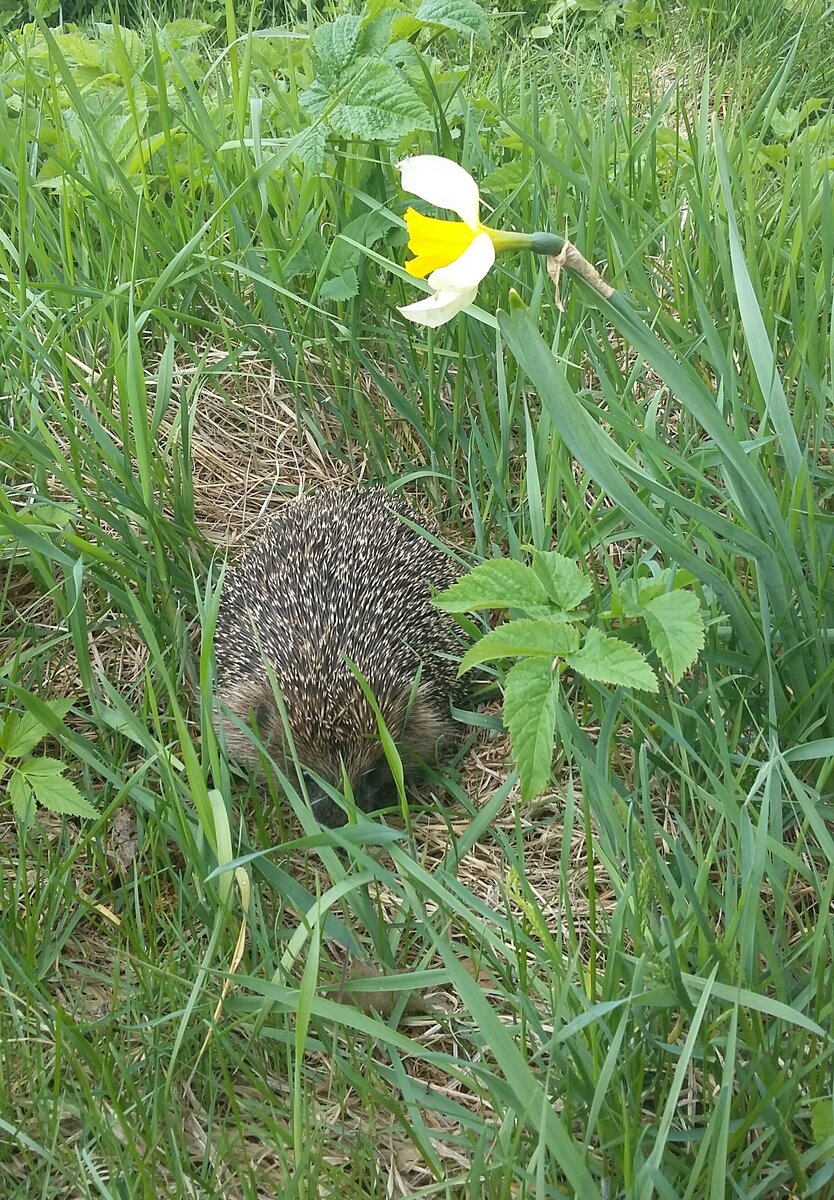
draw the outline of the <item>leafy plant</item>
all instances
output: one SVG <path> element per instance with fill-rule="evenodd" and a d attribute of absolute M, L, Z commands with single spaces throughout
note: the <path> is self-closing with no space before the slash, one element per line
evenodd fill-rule
<path fill-rule="evenodd" d="M 464 37 L 486 45 L 490 41 L 486 13 L 474 0 L 422 0 L 416 8 L 403 3 L 390 4 L 374 0 L 367 5 L 364 15 L 344 14 L 320 26 L 313 36 L 313 56 L 316 75 L 309 88 L 299 97 L 303 110 L 320 121 L 319 155 L 323 155 L 325 135 L 395 142 L 407 134 L 435 129 L 435 119 L 430 110 L 432 96 L 427 93 L 427 78 L 432 78 L 415 44 L 419 34 L 426 32 L 431 40 L 443 34 Z"/>
<path fill-rule="evenodd" d="M 592 580 L 576 563 L 555 551 L 533 550 L 531 565 L 505 558 L 480 564 L 436 599 L 437 606 L 452 614 L 485 609 L 511 610 L 512 618 L 486 634 L 471 647 L 460 663 L 461 673 L 478 664 L 515 658 L 520 660 L 508 672 L 505 683 L 504 714 L 521 780 L 522 798 L 529 799 L 544 789 L 550 777 L 560 678 L 569 670 L 589 681 L 654 693 L 659 691 L 658 673 L 636 641 L 642 637 L 673 685 L 691 668 L 704 644 L 705 628 L 699 598 L 687 587 L 695 581 L 687 572 L 668 569 L 649 579 L 629 578 L 613 591 L 609 608 L 597 613 L 582 604 L 592 595 Z"/>
<path fill-rule="evenodd" d="M 654 36 L 659 32 L 661 13 L 658 0 L 556 0 L 546 8 L 543 19 L 531 29 L 531 37 L 540 40 L 548 39 L 558 26 L 567 23 L 584 39 L 590 41 L 599 41 L 621 32 L 627 35 Z"/>
<path fill-rule="evenodd" d="M 65 776 L 66 765 L 53 757 L 33 755 L 35 750 L 50 732 L 33 712 L 9 711 L 0 730 L 0 782 L 5 781 L 7 794 L 18 822 L 25 829 L 33 823 L 37 804 L 55 813 L 93 819 L 98 815 L 97 811 L 81 793 L 74 783 Z M 70 700 L 51 700 L 46 702 L 49 709 L 60 721 L 72 705 Z"/>

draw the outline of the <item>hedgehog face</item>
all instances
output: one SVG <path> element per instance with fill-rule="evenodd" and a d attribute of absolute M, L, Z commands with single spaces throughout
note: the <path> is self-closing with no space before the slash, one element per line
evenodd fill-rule
<path fill-rule="evenodd" d="M 393 807 L 397 802 L 397 787 L 387 761 L 384 756 L 360 776 L 352 787 L 354 801 L 358 812 L 372 813 L 381 809 Z M 305 773 L 304 780 L 311 807 L 320 825 L 332 828 L 340 827 L 346 823 L 348 818 L 347 809 L 334 802 L 318 783 Z"/>

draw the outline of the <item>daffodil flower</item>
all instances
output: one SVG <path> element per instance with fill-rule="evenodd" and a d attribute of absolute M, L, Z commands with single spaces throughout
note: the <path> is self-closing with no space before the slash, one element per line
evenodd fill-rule
<path fill-rule="evenodd" d="M 524 249 L 547 254 L 558 253 L 565 241 L 551 234 L 529 234 L 494 230 L 480 221 L 480 196 L 477 183 L 464 168 L 449 159 L 432 155 L 409 157 L 398 164 L 404 190 L 435 206 L 451 210 L 460 218 L 457 222 L 424 215 L 409 207 L 405 215 L 409 239 L 408 245 L 415 257 L 404 263 L 408 274 L 425 280 L 434 290 L 431 296 L 398 309 L 408 320 L 431 327 L 439 327 L 473 303 L 479 285 L 494 264 L 496 253 L 512 249 Z"/>

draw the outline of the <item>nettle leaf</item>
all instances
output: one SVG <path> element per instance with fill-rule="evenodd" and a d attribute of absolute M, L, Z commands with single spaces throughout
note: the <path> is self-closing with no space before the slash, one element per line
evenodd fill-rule
<path fill-rule="evenodd" d="M 320 299 L 332 301 L 346 301 L 358 295 L 359 287 L 357 273 L 355 269 L 348 267 L 340 275 L 329 278 L 323 283 L 320 292 Z"/>
<path fill-rule="evenodd" d="M 557 696 L 554 674 L 550 662 L 542 658 L 531 658 L 516 664 L 506 676 L 504 696 L 504 720 L 510 734 L 513 753 L 520 774 L 522 800 L 530 800 L 544 790 L 550 779 L 553 754 Z"/>
<path fill-rule="evenodd" d="M 365 140 L 379 140 L 392 141 L 418 130 L 429 130 L 435 127 L 428 109 L 402 74 L 390 64 L 380 61 L 369 61 L 350 90 L 347 102 L 336 105 L 329 116 L 330 125 L 337 134 L 346 138 L 355 137 Z"/>
<path fill-rule="evenodd" d="M 372 55 L 378 55 L 382 54 L 391 41 L 391 25 L 397 10 L 388 0 L 372 13 L 366 4 L 362 22 L 363 31 L 362 42 L 363 52 Z"/>
<path fill-rule="evenodd" d="M 320 172 L 324 164 L 327 135 L 326 126 L 321 122 L 317 122 L 300 131 L 295 137 L 294 154 L 301 164 L 314 173 Z"/>
<path fill-rule="evenodd" d="M 410 13 L 404 13 L 393 18 L 391 26 L 391 37 L 401 42 L 405 42 L 412 38 L 425 27 L 425 23 L 417 19 L 416 16 Z"/>
<path fill-rule="evenodd" d="M 486 609 L 526 608 L 530 606 L 547 606 L 548 597 L 541 582 L 533 570 L 523 563 L 510 559 L 494 559 L 477 566 L 434 600 L 436 606 L 449 613 L 461 613 Z"/>
<path fill-rule="evenodd" d="M 570 667 L 590 680 L 652 692 L 658 692 L 658 682 L 655 674 L 645 657 L 637 648 L 619 639 L 605 636 L 599 630 L 591 628 L 580 651 L 566 656 L 566 662 Z"/>
<path fill-rule="evenodd" d="M 695 661 L 705 642 L 705 627 L 698 597 L 694 592 L 677 590 L 657 596 L 644 605 L 641 614 L 646 624 L 651 644 L 673 683 L 677 683 Z"/>
<path fill-rule="evenodd" d="M 299 103 L 306 112 L 312 116 L 321 116 L 332 100 L 332 90 L 317 78 L 299 97 Z"/>
<path fill-rule="evenodd" d="M 313 43 L 318 62 L 318 75 L 324 84 L 334 85 L 347 68 L 351 66 L 359 54 L 362 35 L 362 23 L 360 17 L 352 14 L 343 14 L 334 20 L 320 26 L 313 35 Z"/>
<path fill-rule="evenodd" d="M 829 1098 L 823 1099 L 812 1101 L 811 1112 L 811 1129 L 815 1140 L 819 1145 L 834 1137 L 834 1113 Z"/>
<path fill-rule="evenodd" d="M 488 21 L 485 11 L 473 0 L 423 0 L 415 15 L 417 20 L 427 24 L 473 37 L 482 44 L 488 45 L 490 41 Z"/>
<path fill-rule="evenodd" d="M 461 661 L 458 674 L 462 674 L 473 665 L 499 659 L 532 655 L 546 657 L 549 663 L 555 657 L 572 655 L 578 649 L 579 635 L 575 627 L 561 619 L 557 614 L 549 618 L 538 620 L 523 619 L 510 621 L 489 632 L 469 649 Z"/>
<path fill-rule="evenodd" d="M 523 160 L 520 156 L 488 173 L 481 181 L 481 192 L 499 193 L 512 191 L 521 186 L 527 179 L 530 173 L 529 167 L 525 167 Z"/>
<path fill-rule="evenodd" d="M 546 552 L 534 551 L 532 568 L 542 583 L 551 599 L 561 610 L 570 610 L 578 606 L 590 593 L 592 589 L 591 581 L 581 570 L 575 562 L 556 552 Z"/>
<path fill-rule="evenodd" d="M 75 785 L 63 775 L 64 766 L 60 761 L 46 757 L 28 760 L 19 766 L 17 774 L 25 777 L 25 782 L 32 791 L 38 804 L 53 812 L 93 819 L 98 816 L 97 811 L 81 793 Z"/>
<path fill-rule="evenodd" d="M 179 18 L 165 24 L 163 31 L 173 48 L 177 49 L 194 45 L 202 38 L 212 31 L 213 25 L 193 18 Z"/>
<path fill-rule="evenodd" d="M 396 222 L 389 214 L 380 209 L 369 210 L 348 223 L 337 238 L 332 248 L 329 261 L 331 273 L 335 275 L 342 274 L 347 267 L 357 268 L 362 252 L 349 242 L 355 242 L 364 247 L 372 247 L 384 237 L 388 235 L 392 228 L 397 229 Z"/>
<path fill-rule="evenodd" d="M 81 33 L 53 33 L 52 37 L 59 51 L 71 66 L 94 68 L 99 72 L 105 68 L 103 47 L 96 41 Z"/>

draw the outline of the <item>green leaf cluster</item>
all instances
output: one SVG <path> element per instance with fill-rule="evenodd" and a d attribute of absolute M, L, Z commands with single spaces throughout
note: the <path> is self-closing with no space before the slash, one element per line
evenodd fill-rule
<path fill-rule="evenodd" d="M 26 829 L 33 823 L 37 804 L 54 813 L 94 819 L 99 814 L 82 794 L 74 783 L 65 777 L 65 764 L 54 758 L 46 756 L 35 756 L 33 752 L 50 732 L 37 716 L 30 712 L 19 713 L 11 710 L 7 715 L 0 731 L 0 783 L 5 783 L 5 790 L 19 824 Z M 71 700 L 55 700 L 47 702 L 48 707 L 58 720 L 62 720 L 71 705 Z"/>
<path fill-rule="evenodd" d="M 632 36 L 652 37 L 659 33 L 662 10 L 661 0 L 555 0 L 545 8 L 537 24 L 532 27 L 529 35 L 538 40 L 546 40 L 558 29 L 568 25 L 578 38 L 584 41 L 599 42 L 621 33 Z"/>
<path fill-rule="evenodd" d="M 310 116 L 320 119 L 330 135 L 344 139 L 396 142 L 404 136 L 435 128 L 425 89 L 425 75 L 416 42 L 420 34 L 460 36 L 485 44 L 490 40 L 486 14 L 475 0 L 423 0 L 416 8 L 405 3 L 371 0 L 363 15 L 344 14 L 318 28 L 313 36 L 314 80 L 301 97 L 301 105 Z"/>
<path fill-rule="evenodd" d="M 199 47 L 212 27 L 203 21 L 181 18 L 161 26 L 153 38 L 126 27 L 100 21 L 89 31 L 67 25 L 60 31 L 45 30 L 31 25 L 9 36 L 0 57 L 0 74 L 3 78 L 9 110 L 18 117 L 30 137 L 37 138 L 40 151 L 37 184 L 44 192 L 75 191 L 78 176 L 104 181 L 113 193 L 128 179 L 138 191 L 155 179 L 170 187 L 172 168 L 179 181 L 187 182 L 189 174 L 185 160 L 171 159 L 170 146 L 186 139 L 178 124 L 186 109 L 182 89 L 205 77 L 206 64 Z M 39 96 L 54 98 L 60 119 L 39 109 L 31 100 Z"/>
<path fill-rule="evenodd" d="M 698 596 L 686 587 L 693 581 L 686 573 L 666 570 L 647 580 L 629 579 L 614 593 L 610 609 L 597 615 L 604 628 L 592 623 L 592 614 L 581 607 L 593 593 L 593 582 L 577 563 L 555 551 L 533 551 L 530 566 L 516 560 L 491 560 L 476 567 L 434 601 L 444 612 L 457 613 L 487 609 L 509 609 L 510 619 L 482 636 L 461 659 L 460 674 L 479 664 L 514 658 L 520 660 L 507 672 L 503 710 L 521 780 L 525 800 L 541 792 L 549 780 L 554 740 L 559 678 L 567 669 L 594 684 L 605 684 L 653 693 L 659 692 L 659 679 L 645 652 L 631 641 L 611 632 L 641 622 L 649 645 L 672 684 L 678 683 L 704 646 L 705 627 Z"/>

